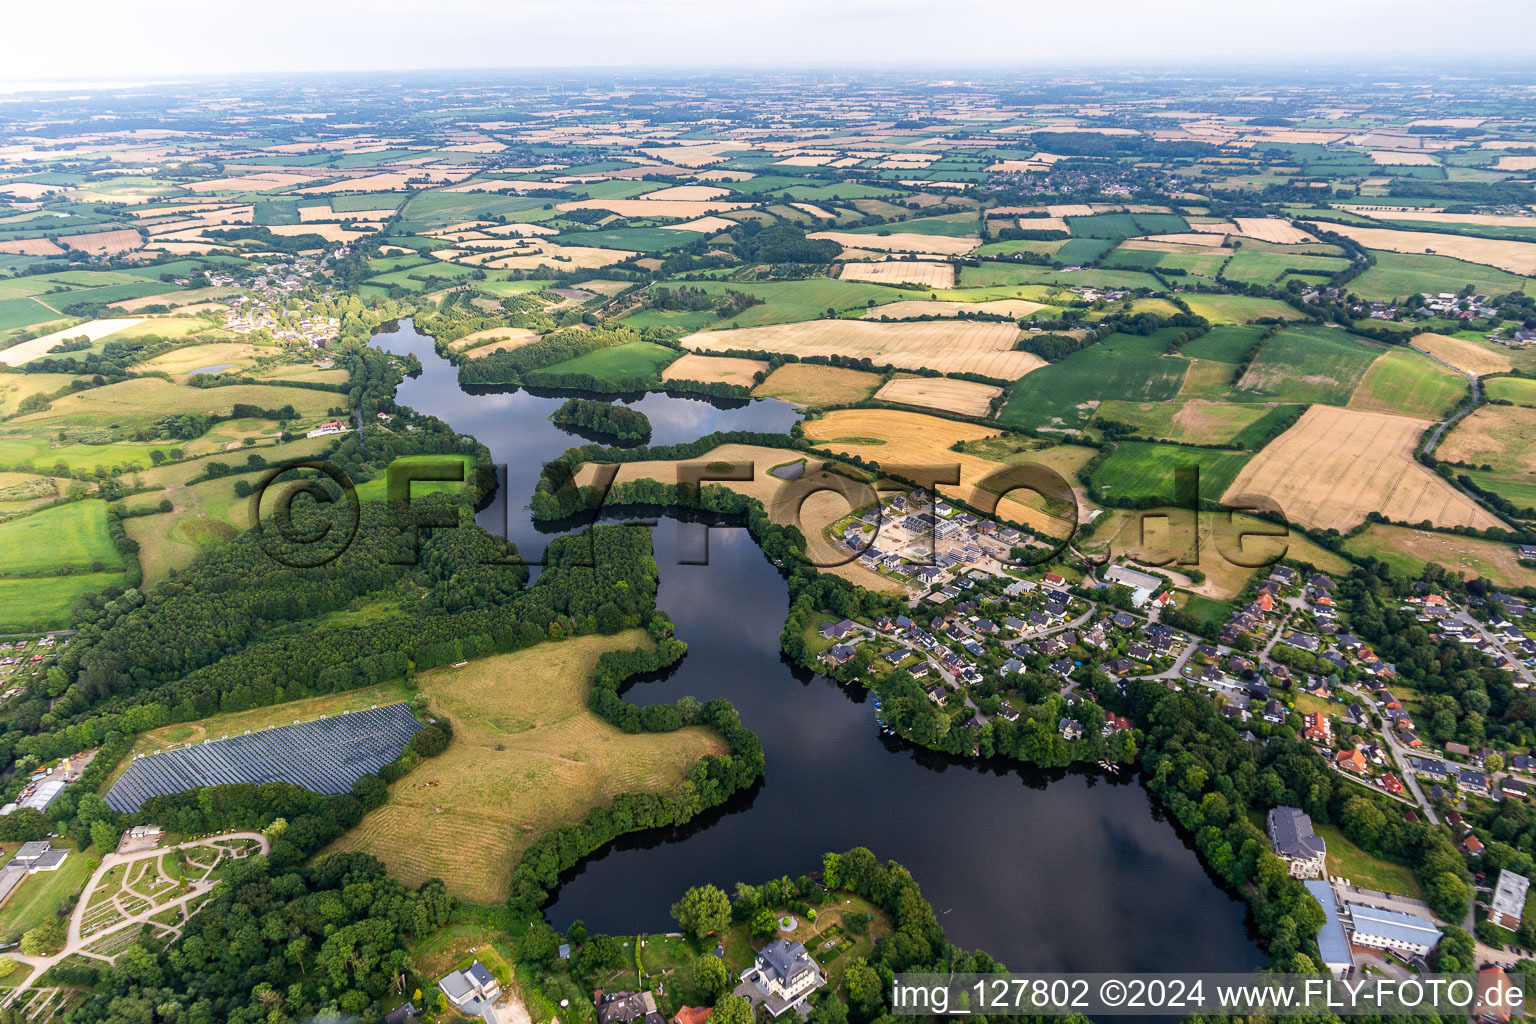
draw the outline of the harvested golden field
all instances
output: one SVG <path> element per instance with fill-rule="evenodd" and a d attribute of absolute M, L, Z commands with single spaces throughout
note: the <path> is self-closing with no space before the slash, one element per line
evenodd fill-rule
<path fill-rule="evenodd" d="M 986 494 L 976 485 L 988 475 L 1007 464 L 970 453 L 951 450 L 954 444 L 999 436 L 1000 430 L 919 413 L 885 409 L 838 409 L 804 424 L 804 434 L 819 446 L 838 454 L 856 455 L 868 462 L 930 466 L 959 466 L 959 485 L 939 486 L 938 491 L 980 506 Z M 1064 536 L 1070 528 L 1070 520 L 1044 513 L 1040 498 L 1022 490 L 999 500 L 996 515 L 1001 519 L 1016 522 L 1053 536 Z M 1062 446 L 1055 450 L 1083 453 L 1078 466 L 1092 456 L 1093 449 Z M 1072 472 L 1054 466 L 1070 480 Z"/>
<path fill-rule="evenodd" d="M 814 217 L 830 220 L 837 219 L 833 213 L 811 203 L 799 202 L 789 204 L 793 207 Z"/>
<path fill-rule="evenodd" d="M 860 281 L 884 284 L 911 284 L 941 290 L 953 288 L 956 273 L 952 264 L 935 262 L 882 260 L 874 262 L 851 262 L 843 264 L 839 279 L 849 281 Z M 850 251 L 845 249 L 843 256 L 850 256 Z"/>
<path fill-rule="evenodd" d="M 729 190 L 715 186 L 689 185 L 681 185 L 664 188 L 636 197 L 638 199 L 650 202 L 661 201 L 709 201 L 724 198 L 732 194 Z"/>
<path fill-rule="evenodd" d="M 976 382 L 943 378 L 917 377 L 895 377 L 877 391 L 875 397 L 888 402 L 918 406 L 978 417 L 986 416 L 990 410 L 992 400 L 1003 393 L 1001 388 Z"/>
<path fill-rule="evenodd" d="M 1037 355 L 1012 349 L 1020 333 L 1014 324 L 942 321 L 889 323 L 841 319 L 769 325 L 726 331 L 699 332 L 680 339 L 683 347 L 698 351 L 746 349 L 793 354 L 801 357 L 842 355 L 870 359 L 877 366 L 888 364 L 908 368 L 929 368 L 945 373 L 971 372 L 1012 381 L 1046 364 Z"/>
<path fill-rule="evenodd" d="M 1528 228 L 1536 227 L 1536 217 L 1515 215 L 1452 213 L 1419 207 L 1375 206 L 1350 206 L 1340 205 L 1338 209 L 1379 220 L 1410 221 L 1445 224 L 1464 224 L 1484 226 L 1502 226 Z"/>
<path fill-rule="evenodd" d="M 1489 465 L 1495 472 L 1528 474 L 1536 470 L 1536 410 L 1522 406 L 1483 405 L 1461 420 L 1444 436 L 1436 454 L 1444 460 L 1466 462 L 1476 466 Z"/>
<path fill-rule="evenodd" d="M 1287 221 L 1276 218 L 1234 218 L 1243 236 L 1269 242 L 1284 244 L 1292 244 L 1316 241 L 1313 236 Z"/>
<path fill-rule="evenodd" d="M 900 300 L 875 307 L 864 315 L 864 319 L 880 319 L 886 317 L 896 320 L 928 316 L 957 317 L 964 313 L 984 313 L 1019 318 L 1025 317 L 1045 307 L 1045 304 L 1022 299 L 1001 299 L 981 302 L 950 302 L 935 300 Z"/>
<path fill-rule="evenodd" d="M 1375 510 L 1394 520 L 1415 523 L 1427 520 L 1439 526 L 1498 527 L 1500 522 L 1448 482 L 1412 458 L 1414 450 L 1429 421 L 1314 404 L 1296 424 L 1252 458 L 1225 493 L 1223 501 L 1245 494 L 1269 497 L 1292 520 L 1314 528 L 1347 530 L 1364 520 L 1367 513 Z"/>
<path fill-rule="evenodd" d="M 540 337 L 539 333 L 528 328 L 494 327 L 474 332 L 456 340 L 449 345 L 450 350 L 460 352 L 480 348 L 492 342 L 499 342 L 501 348 L 514 348 L 537 341 Z"/>
<path fill-rule="evenodd" d="M 1495 170 L 1526 171 L 1536 169 L 1536 157 L 1530 156 L 1501 156 L 1495 164 Z"/>
<path fill-rule="evenodd" d="M 0 253 L 16 254 L 34 256 L 49 256 L 58 254 L 65 251 L 46 238 L 29 238 L 31 239 L 0 240 Z"/>
<path fill-rule="evenodd" d="M 615 483 L 649 479 L 669 484 L 678 482 L 678 467 L 683 464 L 748 463 L 755 467 L 753 480 L 722 482 L 716 484 L 761 501 L 775 523 L 797 525 L 806 537 L 808 555 L 822 570 L 874 591 L 899 591 L 900 584 L 855 562 L 846 562 L 847 555 L 836 550 L 825 538 L 823 531 L 852 510 L 841 492 L 819 491 L 795 508 L 802 485 L 792 486 L 770 472 L 773 468 L 805 459 L 802 481 L 824 481 L 840 486 L 847 483 L 847 477 L 826 471 L 827 461 L 789 450 L 727 443 L 689 461 L 654 460 L 620 463 Z M 578 470 L 576 484 L 584 486 L 595 482 L 594 467 L 587 463 Z"/>
<path fill-rule="evenodd" d="M 1417 232 L 1329 223 L 1324 228 L 1350 238 L 1368 248 L 1407 253 L 1431 253 L 1496 267 L 1521 275 L 1536 275 L 1536 243 L 1491 239 L 1427 232 Z"/>
<path fill-rule="evenodd" d="M 1426 333 L 1412 337 L 1412 345 L 1424 351 L 1435 358 L 1465 372 L 1480 376 L 1492 373 L 1509 372 L 1513 367 L 1507 355 L 1494 346 L 1432 333 Z"/>
<path fill-rule="evenodd" d="M 345 228 L 338 224 L 310 223 L 294 225 L 274 225 L 269 228 L 273 234 L 283 236 L 294 236 L 316 234 L 328 241 L 345 242 L 368 235 L 374 232 Z"/>
<path fill-rule="evenodd" d="M 141 248 L 142 240 L 137 231 L 126 229 L 117 229 L 58 237 L 57 244 L 66 249 L 95 254 L 114 254 L 132 251 Z"/>
<path fill-rule="evenodd" d="M 109 318 L 89 321 L 72 327 L 64 328 L 0 351 L 0 361 L 11 366 L 19 366 L 48 354 L 51 348 L 68 339 L 85 337 L 94 342 L 144 322 L 145 318 Z"/>
<path fill-rule="evenodd" d="M 628 734 L 597 717 L 585 706 L 591 678 L 601 653 L 649 645 L 647 634 L 636 629 L 613 636 L 583 636 L 421 674 L 417 681 L 431 711 L 452 721 L 454 736 L 447 750 L 392 785 L 389 800 L 329 848 L 370 853 L 384 862 L 392 875 L 412 888 L 437 876 L 460 898 L 487 904 L 506 900 L 512 868 L 527 847 L 554 827 L 583 820 L 592 807 L 608 805 L 620 792 L 676 793 L 691 766 L 706 754 L 726 752 L 725 742 L 709 730 L 692 727 L 665 734 Z"/>
<path fill-rule="evenodd" d="M 269 347 L 265 349 L 241 342 L 190 345 L 166 352 L 136 366 L 135 370 L 161 371 L 175 375 L 186 374 L 192 370 L 229 364 L 239 367 L 248 367 L 256 357 L 264 354 L 271 355 L 276 349 Z"/>
<path fill-rule="evenodd" d="M 1430 153 L 1419 152 L 1410 152 L 1373 150 L 1370 154 L 1373 161 L 1379 166 L 1434 166 L 1438 165 Z"/>
<path fill-rule="evenodd" d="M 712 357 L 691 353 L 685 355 L 668 365 L 662 375 L 662 381 L 687 380 L 705 382 L 716 382 L 753 387 L 755 373 L 769 369 L 767 361 L 729 357 Z"/>
<path fill-rule="evenodd" d="M 956 237 L 897 232 L 886 234 L 870 234 L 834 231 L 811 233 L 808 237 L 815 239 L 828 239 L 846 247 L 870 250 L 927 253 L 942 255 L 961 255 L 973 251 L 980 242 L 977 236 Z"/>
<path fill-rule="evenodd" d="M 812 407 L 851 404 L 866 400 L 882 382 L 882 375 L 858 370 L 801 362 L 781 364 L 755 391 L 757 396 L 777 398 L 793 403 Z"/>
<path fill-rule="evenodd" d="M 550 245 L 532 255 L 521 255 L 496 260 L 485 265 L 494 269 L 534 270 L 543 265 L 557 270 L 594 269 L 620 262 L 638 254 L 628 251 L 591 247 Z"/>
<path fill-rule="evenodd" d="M 227 191 L 267 191 L 295 186 L 313 180 L 313 175 L 309 174 L 278 172 L 274 171 L 205 180 L 186 184 L 181 187 L 196 192 Z"/>
<path fill-rule="evenodd" d="M 739 226 L 737 222 L 716 216 L 707 216 L 677 224 L 663 225 L 665 229 L 697 232 L 705 234 L 711 234 L 731 229 Z"/>

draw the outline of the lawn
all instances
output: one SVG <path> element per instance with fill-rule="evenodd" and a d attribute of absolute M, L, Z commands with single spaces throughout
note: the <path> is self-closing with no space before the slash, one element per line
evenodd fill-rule
<path fill-rule="evenodd" d="M 1497 377 L 1488 379 L 1483 382 L 1489 401 L 1508 401 L 1514 404 L 1536 408 L 1536 380 L 1516 377 Z"/>
<path fill-rule="evenodd" d="M 1296 403 L 1348 404 L 1357 386 L 1382 349 L 1335 328 L 1305 326 L 1288 328 L 1269 340 L 1233 390 L 1232 400 Z"/>
<path fill-rule="evenodd" d="M 657 227 L 626 227 L 601 230 L 569 232 L 548 238 L 550 242 L 562 245 L 583 246 L 643 252 L 662 251 L 678 248 L 690 244 L 703 236 L 698 232 Z"/>
<path fill-rule="evenodd" d="M 1190 363 L 1187 359 L 1163 354 L 1177 330 L 1165 329 L 1149 336 L 1115 335 L 1055 363 L 1030 373 L 1013 386 L 999 418 L 1003 424 L 1048 430 L 1081 429 L 1093 417 L 1098 403 L 1109 400 L 1133 402 L 1165 402 L 1179 391 Z"/>
<path fill-rule="evenodd" d="M 763 303 L 751 306 L 730 318 L 731 324 L 744 327 L 808 320 L 825 316 L 829 308 L 841 311 L 865 308 L 870 301 L 880 304 L 906 298 L 926 298 L 928 293 L 862 282 L 847 282 L 823 278 L 779 282 L 689 282 L 689 286 L 714 294 L 723 294 L 729 291 L 741 291 L 761 298 Z"/>
<path fill-rule="evenodd" d="M 1329 876 L 1349 878 L 1354 885 L 1418 899 L 1423 899 L 1419 887 L 1409 868 L 1373 857 L 1348 840 L 1336 827 L 1314 822 L 1314 832 L 1325 840 L 1327 848 L 1326 869 Z"/>
<path fill-rule="evenodd" d="M 122 572 L 103 572 L 9 580 L 0 581 L 0 631 L 6 632 L 64 628 L 70 625 L 69 608 L 79 596 L 101 590 L 110 585 L 121 584 L 124 578 Z"/>
<path fill-rule="evenodd" d="M 1469 384 L 1462 375 L 1411 349 L 1397 347 L 1385 352 L 1371 364 L 1350 402 L 1351 408 L 1405 415 L 1434 420 L 1442 419 L 1468 398 Z"/>
<path fill-rule="evenodd" d="M 1215 324 L 1242 324 L 1269 318 L 1290 320 L 1305 319 L 1305 315 L 1279 299 L 1210 293 L 1188 293 L 1183 296 L 1194 313 L 1205 318 Z"/>
<path fill-rule="evenodd" d="M 1349 259 L 1280 252 L 1266 252 L 1245 248 L 1237 252 L 1226 265 L 1222 273 L 1223 278 L 1244 283 L 1274 284 L 1289 271 L 1296 271 L 1330 275 L 1343 270 L 1350 265 Z"/>
<path fill-rule="evenodd" d="M 1193 466 L 1198 469 L 1199 493 L 1202 498 L 1217 500 L 1237 476 L 1250 457 L 1250 453 L 1141 442 L 1121 443 L 1093 472 L 1093 482 L 1110 496 L 1135 500 L 1154 497 L 1175 500 L 1175 470 L 1181 467 Z"/>
<path fill-rule="evenodd" d="M 1176 596 L 1179 607 L 1207 629 L 1218 629 L 1230 619 L 1234 611 L 1233 605 L 1225 601 L 1217 600 L 1190 593 L 1179 591 Z"/>
<path fill-rule="evenodd" d="M 4 552 L 0 572 L 12 574 L 65 569 L 89 569 L 99 564 L 99 568 L 121 568 L 122 561 L 107 531 L 106 501 L 98 499 L 86 499 L 49 508 L 0 525 L 0 552 Z"/>
<path fill-rule="evenodd" d="M 588 353 L 529 374 L 528 383 L 537 384 L 539 374 L 584 374 L 614 383 L 636 379 L 651 383 L 657 381 L 660 370 L 678 357 L 677 350 L 646 342 L 630 342 Z"/>
<path fill-rule="evenodd" d="M 81 892 L 93 869 L 95 861 L 76 850 L 71 852 L 57 870 L 30 875 L 0 908 L 0 937 L 9 942 L 12 935 L 19 935 L 53 917 L 60 902 Z"/>
<path fill-rule="evenodd" d="M 439 876 L 457 896 L 478 903 L 498 903 L 506 899 L 512 869 L 525 849 L 549 829 L 584 819 L 591 807 L 608 804 L 620 791 L 672 795 L 700 756 L 726 751 L 723 741 L 707 729 L 692 727 L 663 734 L 626 734 L 586 708 L 591 676 L 601 653 L 650 644 L 645 632 L 633 630 L 612 636 L 584 636 L 477 660 L 462 668 L 443 668 L 419 675 L 416 680 L 432 711 L 454 722 L 450 748 L 392 786 L 389 801 L 338 840 L 330 849 L 366 851 L 380 858 L 395 877 L 412 886 Z"/>

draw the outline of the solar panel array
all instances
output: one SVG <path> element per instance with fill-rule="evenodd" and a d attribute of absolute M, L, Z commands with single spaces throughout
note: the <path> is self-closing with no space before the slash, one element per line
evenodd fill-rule
<path fill-rule="evenodd" d="M 349 793 L 357 779 L 395 760 L 413 735 L 423 727 L 404 703 L 398 703 L 199 744 L 136 758 L 108 792 L 106 802 L 117 812 L 134 812 L 151 797 L 217 785 L 280 781 L 325 794 Z"/>

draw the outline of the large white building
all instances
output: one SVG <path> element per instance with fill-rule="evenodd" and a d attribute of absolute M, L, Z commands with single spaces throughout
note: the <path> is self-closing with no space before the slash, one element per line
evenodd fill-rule
<path fill-rule="evenodd" d="M 774 1018 L 804 1003 L 811 993 L 826 983 L 826 978 L 802 943 L 776 939 L 758 952 L 754 965 L 741 974 L 739 984 L 733 994 L 748 998 L 754 1006 L 765 1005 Z"/>
<path fill-rule="evenodd" d="M 1302 879 L 1323 877 L 1326 867 L 1326 841 L 1314 832 L 1309 816 L 1297 808 L 1276 807 L 1269 812 L 1267 826 L 1274 853 L 1287 862 L 1291 876 Z"/>
<path fill-rule="evenodd" d="M 1347 901 L 1344 905 L 1353 929 L 1352 942 L 1356 945 L 1394 951 L 1410 955 L 1424 955 L 1430 952 L 1439 941 L 1441 934 L 1437 927 L 1427 920 L 1407 914 Z"/>

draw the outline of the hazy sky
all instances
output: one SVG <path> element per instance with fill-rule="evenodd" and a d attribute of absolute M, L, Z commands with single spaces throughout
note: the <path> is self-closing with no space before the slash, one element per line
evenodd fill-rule
<path fill-rule="evenodd" d="M 213 0 L 75 0 L 69 3 L 5 0 L 3 22 L 10 40 L 0 79 L 11 83 L 108 79 L 173 80 L 181 76 L 271 71 L 638 66 L 853 68 L 895 66 L 1032 68 L 1089 63 L 1157 64 L 1255 61 L 1301 65 L 1353 57 L 1382 59 L 1471 57 L 1478 62 L 1526 55 L 1536 34 L 1536 1 L 1524 0 L 1334 0 L 1322 5 L 1265 3 L 1258 0 L 662 0 L 267 0 L 258 4 Z"/>

